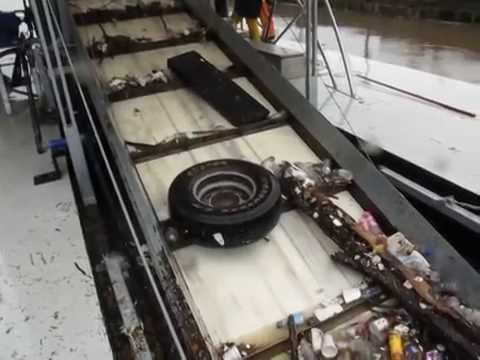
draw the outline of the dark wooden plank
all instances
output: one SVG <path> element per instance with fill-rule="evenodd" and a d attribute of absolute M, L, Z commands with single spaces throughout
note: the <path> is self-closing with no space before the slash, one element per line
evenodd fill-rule
<path fill-rule="evenodd" d="M 234 82 L 224 73 L 211 64 L 196 51 L 192 51 L 168 59 L 167 63 L 169 68 L 188 86 L 198 95 L 206 101 L 221 114 L 231 123 L 236 126 L 264 120 L 269 115 L 269 110 L 262 105 Z"/>

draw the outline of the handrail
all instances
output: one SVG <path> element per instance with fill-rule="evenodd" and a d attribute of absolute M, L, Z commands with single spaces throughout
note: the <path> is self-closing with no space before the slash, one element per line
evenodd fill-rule
<path fill-rule="evenodd" d="M 331 6 L 329 0 L 324 0 L 324 3 L 327 9 L 330 18 L 337 42 L 342 58 L 343 63 L 345 72 L 347 79 L 351 97 L 355 97 L 351 75 L 348 60 L 346 56 L 341 37 L 335 17 Z"/>
<path fill-rule="evenodd" d="M 165 320 L 178 352 L 180 359 L 186 359 L 186 355 L 176 332 L 172 321 L 161 295 L 148 261 L 146 257 L 136 230 L 124 199 L 119 185 L 114 173 L 101 138 L 96 126 L 83 89 L 80 82 L 64 37 L 54 11 L 50 0 L 37 0 L 42 2 L 45 8 L 45 16 L 47 19 L 47 23 L 53 19 L 53 24 L 58 33 L 58 39 L 63 49 L 82 103 L 96 140 L 108 174 L 128 226 L 148 278 L 155 296 Z M 57 39 L 52 27 L 52 39 Z M 59 72 L 63 74 L 63 69 L 59 67 Z M 65 97 L 71 96 L 67 91 Z M 38 22 L 40 29 L 42 23 Z M 51 81 L 55 82 L 54 77 Z M 54 40 L 55 46 L 58 46 Z M 56 64 L 61 66 L 61 63 Z"/>
<path fill-rule="evenodd" d="M 351 97 L 355 97 L 350 67 L 345 51 L 334 13 L 330 4 L 329 0 L 323 0 L 331 21 L 337 43 L 342 59 L 342 61 L 348 84 Z M 308 4 L 306 6 L 303 0 L 296 0 L 298 6 L 300 10 L 287 25 L 272 43 L 276 44 L 290 29 L 301 17 L 305 15 Z M 320 52 L 334 89 L 338 91 L 338 87 L 328 60 L 322 47 L 318 39 L 316 42 L 318 51 Z M 305 31 L 307 36 L 308 32 L 313 33 L 312 29 L 308 29 L 313 25 L 307 19 Z M 314 5 L 318 12 L 318 3 Z M 314 27 L 317 28 L 318 24 Z"/>

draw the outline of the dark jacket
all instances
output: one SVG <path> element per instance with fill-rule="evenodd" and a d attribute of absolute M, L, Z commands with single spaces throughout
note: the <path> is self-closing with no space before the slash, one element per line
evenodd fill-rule
<path fill-rule="evenodd" d="M 235 0 L 234 13 L 235 14 L 241 17 L 250 18 L 256 18 L 260 16 L 260 12 L 262 1 L 263 0 Z"/>

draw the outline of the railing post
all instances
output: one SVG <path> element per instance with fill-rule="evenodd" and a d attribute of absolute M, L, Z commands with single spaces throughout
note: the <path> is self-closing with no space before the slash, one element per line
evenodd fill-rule
<path fill-rule="evenodd" d="M 347 59 L 340 34 L 334 14 L 331 6 L 329 0 L 324 0 L 324 3 L 327 9 L 332 25 L 341 55 L 346 75 L 351 97 L 355 97 L 350 69 L 349 66 L 348 59 Z"/>

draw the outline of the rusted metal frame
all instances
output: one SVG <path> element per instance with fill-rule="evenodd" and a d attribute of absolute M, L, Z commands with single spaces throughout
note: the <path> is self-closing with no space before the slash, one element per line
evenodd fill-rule
<path fill-rule="evenodd" d="M 181 6 L 163 7 L 158 3 L 152 3 L 144 6 L 126 6 L 124 10 L 116 9 L 90 9 L 84 13 L 77 13 L 73 15 L 75 21 L 79 26 L 117 21 L 128 20 L 146 17 L 169 15 L 184 12 L 185 9 Z"/>
<path fill-rule="evenodd" d="M 98 44 L 103 42 L 97 42 L 87 47 L 88 54 L 94 59 L 102 59 L 115 56 L 152 50 L 175 46 L 183 45 L 201 41 L 205 39 L 205 31 L 202 29 L 198 29 L 187 35 L 183 35 L 176 37 L 171 37 L 163 40 L 153 41 L 144 40 L 140 41 L 132 38 L 128 40 L 128 44 L 116 47 L 117 46 L 109 46 L 108 51 L 104 53 L 98 49 Z"/>
<path fill-rule="evenodd" d="M 130 142 L 125 142 L 125 144 L 138 149 L 138 151 L 130 153 L 132 160 L 137 164 L 161 158 L 170 155 L 202 147 L 252 134 L 277 128 L 287 124 L 285 120 L 274 120 L 269 119 L 249 125 L 236 128 L 214 131 L 210 134 L 205 135 L 194 138 L 189 138 L 182 141 L 171 143 L 160 143 L 154 145 Z"/>

